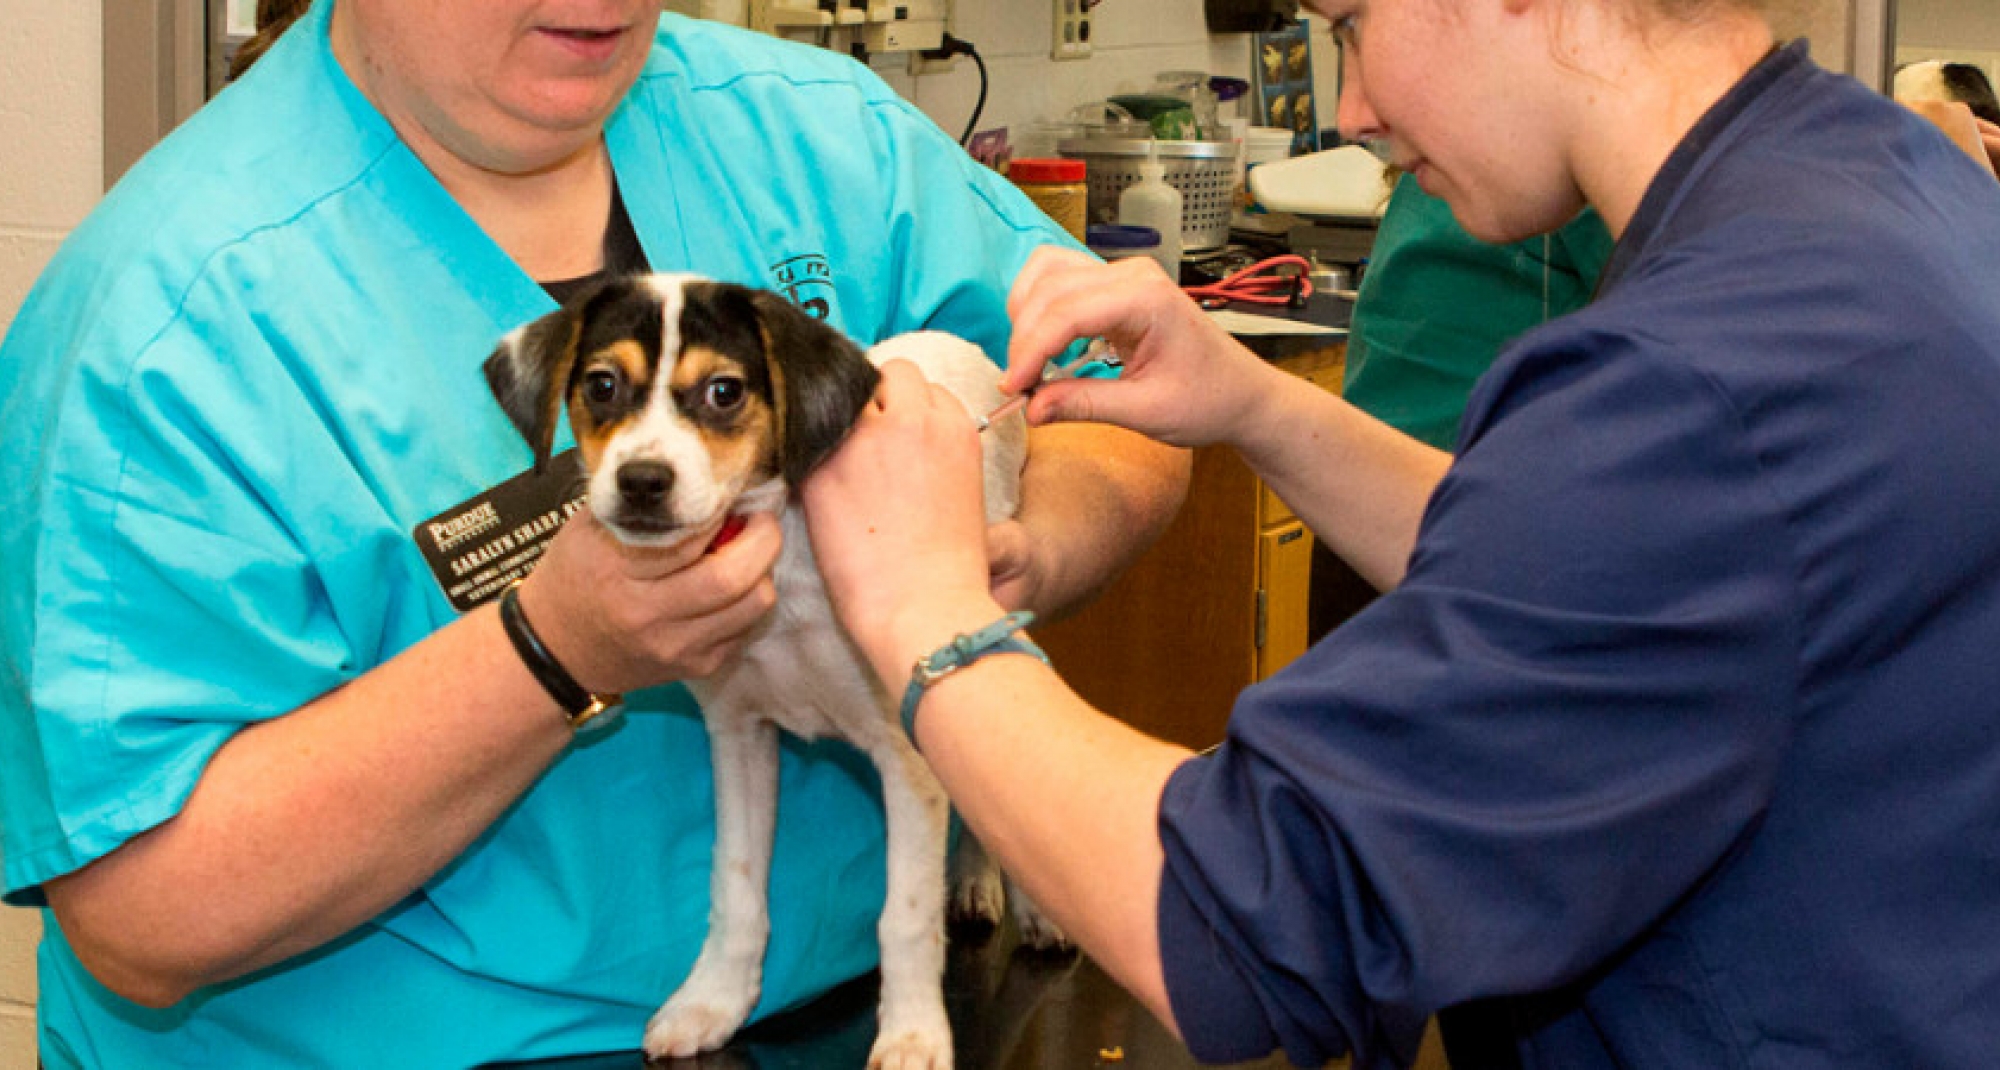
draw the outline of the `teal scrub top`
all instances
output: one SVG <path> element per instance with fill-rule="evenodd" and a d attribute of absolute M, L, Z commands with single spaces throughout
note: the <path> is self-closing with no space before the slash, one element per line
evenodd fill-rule
<path fill-rule="evenodd" d="M 323 1 L 252 70 L 146 157 L 63 246 L 0 347 L 0 434 L 10 466 L 0 496 L 0 844 L 8 903 L 39 906 L 41 882 L 77 869 L 174 816 L 216 750 L 239 729 L 297 708 L 413 645 L 455 617 L 411 537 L 416 524 L 523 471 L 530 450 L 492 400 L 479 368 L 500 334 L 554 306 L 447 195 L 333 61 Z M 617 728 L 581 738 L 469 851 L 396 907 L 327 947 L 156 1012 L 125 1003 L 89 978 L 47 911 L 39 964 L 41 1054 L 48 1067 L 442 1067 L 637 1047 L 646 1019 L 688 971 L 706 929 L 713 816 L 706 736 L 691 698 L 675 686 L 637 695 Z M 778 289 L 866 343 L 920 326 L 950 330 L 1004 355 L 1006 288 L 1034 246 L 1071 243 L 1054 224 L 861 66 L 823 51 L 666 15 L 647 69 L 607 128 L 614 168 L 650 264 Z M 774 918 L 759 1016 L 806 1000 L 873 967 L 885 869 L 878 781 L 865 759 L 842 743 L 786 741 L 772 891 Z"/>
<path fill-rule="evenodd" d="M 1356 406 L 1412 436 L 1444 449 L 1453 449 L 1468 394 L 1506 342 L 1530 328 L 1588 304 L 1613 243 L 1600 217 L 1590 209 L 1553 234 L 1506 245 L 1489 244 L 1472 237 L 1455 221 L 1447 203 L 1424 192 L 1411 175 L 1401 176 L 1383 216 L 1357 298 L 1347 353 L 1343 395 Z"/>

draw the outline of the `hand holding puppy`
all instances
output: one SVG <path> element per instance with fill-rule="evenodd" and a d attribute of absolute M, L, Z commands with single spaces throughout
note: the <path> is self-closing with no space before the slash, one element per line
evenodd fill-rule
<path fill-rule="evenodd" d="M 775 513 L 752 513 L 738 536 L 709 551 L 714 532 L 704 532 L 665 548 L 636 547 L 619 541 L 586 510 L 578 512 L 551 543 L 542 561 L 521 588 L 522 608 L 545 643 L 577 680 L 593 692 L 622 692 L 712 674 L 742 646 L 755 626 L 776 602 L 771 575 L 783 541 Z"/>
<path fill-rule="evenodd" d="M 822 575 L 839 616 L 884 682 L 899 688 L 914 660 L 956 634 L 985 625 L 1002 612 L 989 591 L 985 514 L 981 496 L 981 443 L 962 403 L 944 388 L 933 385 L 911 364 L 893 360 L 882 367 L 882 382 L 845 443 L 804 484 L 801 498 Z"/>

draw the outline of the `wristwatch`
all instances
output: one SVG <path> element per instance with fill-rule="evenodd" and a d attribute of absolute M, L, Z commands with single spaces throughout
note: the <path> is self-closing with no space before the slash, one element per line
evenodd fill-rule
<path fill-rule="evenodd" d="M 583 687 L 558 661 L 529 623 L 517 597 L 522 581 L 514 580 L 501 595 L 499 610 L 503 630 L 530 672 L 565 712 L 568 723 L 573 731 L 608 713 L 622 712 L 623 695 L 615 693 L 596 694 Z"/>

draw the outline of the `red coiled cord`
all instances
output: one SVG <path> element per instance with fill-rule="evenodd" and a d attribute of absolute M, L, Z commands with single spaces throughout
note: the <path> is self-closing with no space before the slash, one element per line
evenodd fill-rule
<path fill-rule="evenodd" d="M 1209 309 L 1232 302 L 1239 302 L 1264 305 L 1302 307 L 1313 291 L 1309 276 L 1311 265 L 1303 256 L 1281 254 L 1240 270 L 1215 283 L 1185 288 L 1185 292 Z M 1277 274 L 1276 269 L 1287 266 L 1297 268 L 1296 274 Z"/>

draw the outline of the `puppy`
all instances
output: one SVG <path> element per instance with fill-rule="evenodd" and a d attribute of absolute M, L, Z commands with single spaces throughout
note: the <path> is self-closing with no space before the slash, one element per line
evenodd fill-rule
<path fill-rule="evenodd" d="M 952 1045 L 942 997 L 949 800 L 901 729 L 894 697 L 878 687 L 857 648 L 838 626 L 815 565 L 801 512 L 789 504 L 790 492 L 844 437 L 878 384 L 878 362 L 909 359 L 966 403 L 969 417 L 999 405 L 998 371 L 977 347 L 944 333 L 922 332 L 892 338 L 867 352 L 774 293 L 684 275 L 650 275 L 609 282 L 504 338 L 484 367 L 495 396 L 543 463 L 549 455 L 559 416 L 566 411 L 588 474 L 587 499 L 593 515 L 619 538 L 634 545 L 671 546 L 725 516 L 778 510 L 785 544 L 773 576 L 778 603 L 737 660 L 707 679 L 688 681 L 702 708 L 711 743 L 717 816 L 709 933 L 690 974 L 650 1021 L 643 1043 L 649 1056 L 685 1056 L 719 1047 L 739 1028 L 758 999 L 769 926 L 767 887 L 778 783 L 777 728 L 807 738 L 834 735 L 865 751 L 880 772 L 886 813 L 887 893 L 878 928 L 881 962 L 880 1026 L 869 1067 L 941 1069 L 952 1065 Z M 1017 415 L 985 431 L 984 494 L 989 523 L 1014 515 L 1025 454 L 1025 426 Z M 953 862 L 956 908 L 994 922 L 1009 892 L 969 834 Z M 1026 941 L 1046 946 L 1062 935 L 1016 892 L 1012 903 Z"/>

